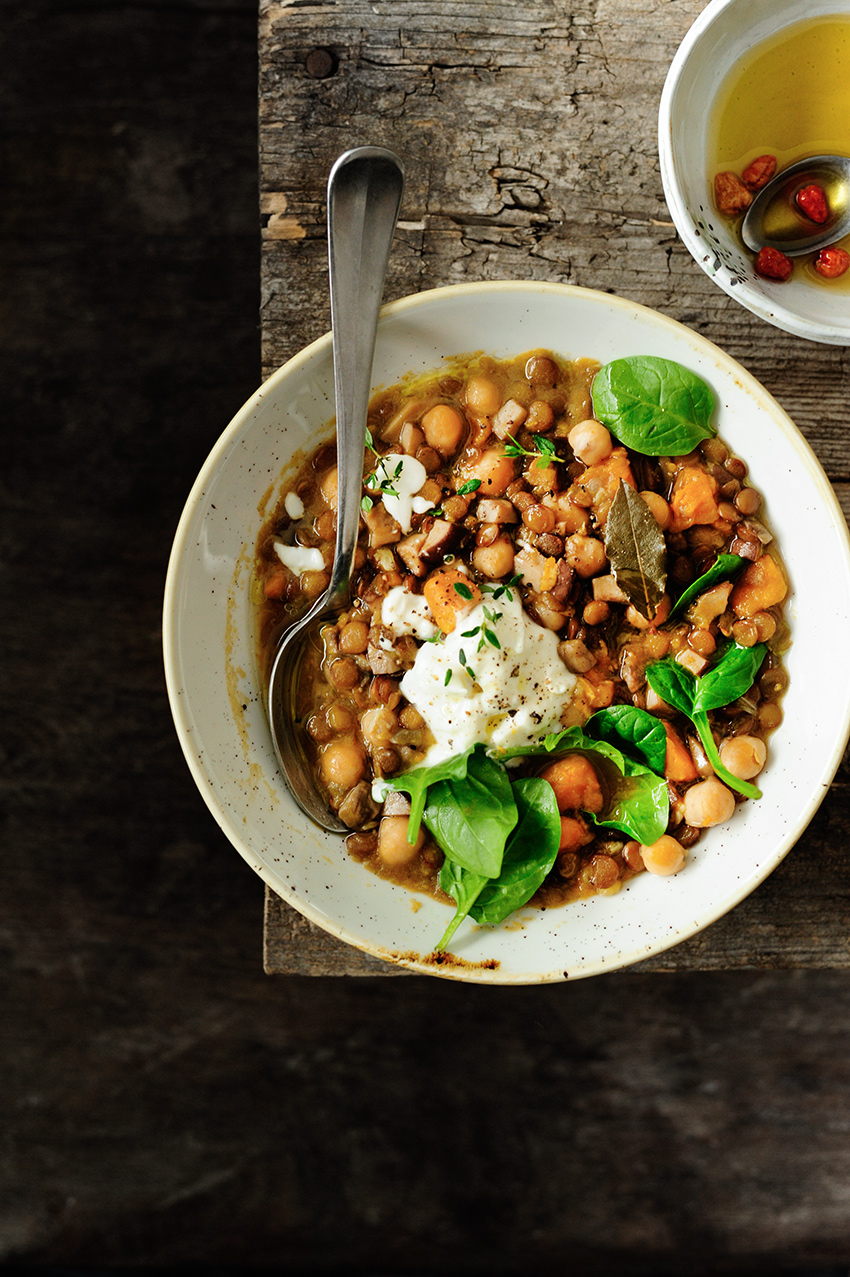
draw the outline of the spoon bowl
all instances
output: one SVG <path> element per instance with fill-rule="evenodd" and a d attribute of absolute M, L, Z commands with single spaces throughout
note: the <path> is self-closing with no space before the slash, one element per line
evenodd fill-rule
<path fill-rule="evenodd" d="M 799 257 L 836 242 L 850 231 L 850 158 L 835 154 L 822 154 L 800 160 L 784 169 L 768 182 L 756 197 L 745 214 L 741 228 L 741 235 L 746 247 L 756 253 L 768 245 L 779 249 L 788 257 Z M 816 223 L 805 216 L 794 203 L 796 194 L 811 183 L 824 189 L 830 213 L 825 222 Z"/>
<path fill-rule="evenodd" d="M 382 147 L 358 147 L 342 154 L 332 167 L 328 182 L 328 242 L 338 467 L 337 535 L 330 585 L 309 611 L 284 634 L 269 675 L 267 705 L 272 741 L 281 772 L 293 797 L 307 816 L 324 829 L 339 834 L 349 829 L 330 809 L 317 787 L 305 746 L 304 729 L 297 716 L 297 696 L 302 658 L 314 633 L 348 606 L 359 524 L 368 405 L 377 326 L 388 260 L 403 191 L 404 169 L 399 157 Z"/>

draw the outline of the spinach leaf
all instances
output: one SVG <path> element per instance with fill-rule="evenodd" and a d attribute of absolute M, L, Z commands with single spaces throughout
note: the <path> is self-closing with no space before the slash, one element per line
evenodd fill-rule
<path fill-rule="evenodd" d="M 655 842 L 666 829 L 669 817 L 669 798 L 666 780 L 642 763 L 626 757 L 620 749 L 606 739 L 595 739 L 580 728 L 572 727 L 546 737 L 541 744 L 511 751 L 512 756 L 544 756 L 548 754 L 580 753 L 587 757 L 601 777 L 606 798 L 605 808 L 597 815 L 589 814 L 596 825 L 621 831 L 643 843 Z M 647 736 L 651 735 L 651 749 L 654 760 L 658 760 L 658 738 L 653 729 L 647 729 Z M 585 725 L 586 729 L 591 728 L 596 718 L 594 714 Z M 660 722 L 659 727 L 665 741 L 664 752 L 666 756 L 666 735 Z M 646 713 L 631 707 L 619 707 L 624 710 L 635 709 L 635 714 Z M 634 743 L 639 734 L 636 718 Z"/>
<path fill-rule="evenodd" d="M 645 845 L 650 845 L 658 840 L 666 830 L 669 820 L 669 793 L 666 779 L 640 763 L 625 757 L 623 774 L 605 774 L 608 785 L 608 798 L 603 812 L 590 818 L 598 826 L 615 829 Z"/>
<path fill-rule="evenodd" d="M 482 891 L 492 880 L 486 876 L 472 873 L 446 857 L 439 875 L 439 884 L 442 890 L 456 902 L 456 910 L 444 934 L 435 946 L 435 951 L 440 952 L 446 949 L 460 924 L 467 916 Z"/>
<path fill-rule="evenodd" d="M 645 456 L 677 455 L 691 452 L 700 441 L 713 436 L 717 432 L 710 422 L 715 399 L 703 379 L 678 363 L 654 356 L 632 356 L 616 360 L 604 366 L 595 377 L 591 393 L 595 417 L 608 426 L 620 442 Z"/>
<path fill-rule="evenodd" d="M 497 879 L 489 879 L 473 874 L 447 859 L 440 872 L 440 887 L 456 901 L 458 908 L 447 931 L 436 947 L 438 951 L 445 948 L 463 917 L 470 915 L 479 924 L 496 926 L 528 901 L 547 876 L 555 862 L 560 842 L 560 818 L 553 789 L 539 777 L 514 781 L 512 788 L 520 818 L 506 846 L 501 871 Z"/>
<path fill-rule="evenodd" d="M 550 785 L 538 777 L 514 781 L 512 787 L 519 817 L 518 823 L 506 845 L 501 872 L 498 879 L 488 881 L 470 910 L 471 915 L 477 922 L 488 925 L 497 925 L 528 901 L 552 869 L 559 849 L 561 826 L 555 795 Z"/>
<path fill-rule="evenodd" d="M 750 798 L 759 799 L 762 792 L 754 785 L 733 775 L 721 762 L 708 719 L 708 711 L 728 705 L 739 698 L 752 686 L 767 650 L 766 644 L 757 644 L 749 649 L 733 643 L 724 650 L 713 667 L 698 679 L 669 657 L 646 667 L 647 682 L 657 694 L 692 721 L 717 776 L 730 788 Z"/>
<path fill-rule="evenodd" d="M 508 836 L 517 822 L 517 809 L 507 772 L 501 764 L 488 756 L 482 746 L 476 746 L 468 760 L 465 778 L 440 780 L 429 787 L 424 817 L 425 823 L 446 856 L 469 871 L 490 878 L 497 877 L 501 869 L 503 853 Z"/>
<path fill-rule="evenodd" d="M 627 484 L 621 481 L 607 518 L 604 541 L 606 553 L 617 584 L 637 610 L 649 620 L 653 619 L 665 591 L 667 578 L 665 537 L 647 503 Z"/>
<path fill-rule="evenodd" d="M 585 733 L 597 740 L 604 740 L 620 749 L 635 751 L 651 770 L 663 776 L 665 770 L 667 737 L 662 723 L 657 717 L 635 706 L 625 704 L 612 706 L 595 712 L 584 726 Z"/>
<path fill-rule="evenodd" d="M 692 715 L 696 680 L 692 674 L 672 658 L 667 657 L 647 666 L 646 675 L 649 685 L 664 701 L 687 717 Z"/>
<path fill-rule="evenodd" d="M 572 727 L 553 732 L 531 745 L 514 747 L 500 752 L 500 757 L 526 757 L 545 756 L 554 752 L 562 753 L 587 747 L 594 747 L 596 742 L 589 740 L 580 727 Z"/>
<path fill-rule="evenodd" d="M 767 645 L 761 642 L 750 647 L 744 647 L 731 642 L 722 652 L 718 660 L 697 681 L 694 705 L 695 711 L 707 711 L 725 706 L 738 699 L 751 687 L 767 653 Z"/>
<path fill-rule="evenodd" d="M 710 568 L 693 582 L 680 596 L 671 611 L 671 618 L 684 612 L 699 595 L 721 581 L 729 580 L 738 574 L 748 560 L 740 556 L 731 554 L 720 554 Z"/>
<path fill-rule="evenodd" d="M 401 791 L 407 793 L 411 799 L 411 811 L 408 821 L 408 843 L 415 843 L 419 830 L 425 805 L 427 791 L 429 786 L 443 780 L 461 780 L 466 777 L 468 764 L 474 747 L 470 747 L 467 751 L 429 767 L 419 767 L 385 781 L 387 788 Z"/>

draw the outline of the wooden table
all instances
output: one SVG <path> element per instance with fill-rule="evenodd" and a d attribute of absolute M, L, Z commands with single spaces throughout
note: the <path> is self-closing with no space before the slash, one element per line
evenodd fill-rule
<path fill-rule="evenodd" d="M 664 201 L 656 147 L 657 107 L 667 69 L 682 37 L 705 5 L 696 0 L 606 0 L 606 4 L 568 5 L 562 0 L 376 0 L 260 0 L 260 205 L 262 225 L 262 332 L 265 375 L 330 327 L 327 299 L 325 196 L 327 175 L 335 156 L 354 144 L 388 145 L 404 158 L 408 182 L 385 293 L 386 300 L 448 283 L 507 278 L 560 281 L 618 293 L 674 317 L 722 346 L 772 391 L 815 448 L 847 513 L 850 508 L 850 449 L 845 436 L 850 380 L 847 350 L 808 342 L 775 330 L 716 289 L 679 241 Z M 752 897 L 702 934 L 638 968 L 646 971 L 759 967 L 850 967 L 850 817 L 846 759 L 817 816 L 786 861 Z M 267 891 L 264 959 L 269 972 L 311 974 L 395 974 L 399 970 L 334 941 Z"/>

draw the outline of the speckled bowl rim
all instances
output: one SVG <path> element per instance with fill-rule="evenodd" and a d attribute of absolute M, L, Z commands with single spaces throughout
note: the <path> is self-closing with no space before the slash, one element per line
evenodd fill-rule
<path fill-rule="evenodd" d="M 398 952 L 367 941 L 325 914 L 313 901 L 294 896 L 283 879 L 259 859 L 234 820 L 218 800 L 193 739 L 189 706 L 183 701 L 178 653 L 180 579 L 191 535 L 209 483 L 236 440 L 252 420 L 262 400 L 275 395 L 291 376 L 318 353 L 331 350 L 331 333 L 324 334 L 275 371 L 235 416 L 210 452 L 189 495 L 176 532 L 168 568 L 164 599 L 163 640 L 166 685 L 177 732 L 190 770 L 204 800 L 228 839 L 261 878 L 306 918 L 357 949 L 419 973 L 464 981 L 497 984 L 539 984 L 579 978 L 620 970 L 664 952 L 700 932 L 734 908 L 768 877 L 804 832 L 821 803 L 841 761 L 850 733 L 850 691 L 842 689 L 842 726 L 819 765 L 819 778 L 782 837 L 747 880 L 708 910 L 685 919 L 661 938 L 614 957 L 605 955 L 578 970 L 564 971 L 559 964 L 535 973 L 434 965 L 422 957 Z M 850 534 L 833 490 L 810 446 L 768 391 L 738 363 L 705 338 L 659 312 L 623 298 L 575 286 L 531 281 L 491 281 L 440 288 L 405 297 L 382 308 L 381 323 L 445 300 L 478 294 L 494 298 L 517 294 L 584 298 L 649 326 L 656 326 L 691 347 L 694 355 L 707 359 L 744 391 L 761 401 L 795 449 L 815 496 L 837 533 L 837 553 L 843 569 L 845 589 L 850 599 Z M 557 912 L 565 914 L 578 906 L 570 905 Z"/>

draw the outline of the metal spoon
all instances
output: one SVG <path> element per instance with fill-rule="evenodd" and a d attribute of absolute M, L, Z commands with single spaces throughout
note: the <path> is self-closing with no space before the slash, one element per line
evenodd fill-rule
<path fill-rule="evenodd" d="M 377 324 L 389 254 L 402 197 L 405 174 L 401 160 L 389 150 L 377 147 L 360 147 L 345 152 L 335 162 L 329 175 L 327 199 L 330 290 L 337 438 L 338 476 L 337 536 L 330 585 L 308 612 L 285 633 L 271 669 L 268 693 L 268 711 L 273 743 L 284 779 L 303 812 L 322 827 L 335 833 L 349 830 L 329 808 L 319 792 L 296 715 L 296 696 L 302 655 L 308 643 L 307 631 L 334 617 L 349 604 L 351 576 L 359 526 L 366 425 Z"/>
<path fill-rule="evenodd" d="M 746 246 L 755 252 L 769 245 L 780 249 L 787 257 L 796 257 L 834 243 L 850 231 L 850 158 L 835 154 L 822 154 L 798 161 L 777 174 L 759 193 L 745 214 L 741 229 L 741 235 Z M 821 186 L 826 194 L 830 212 L 827 222 L 816 224 L 807 219 L 794 203 L 794 194 L 811 183 Z"/>

